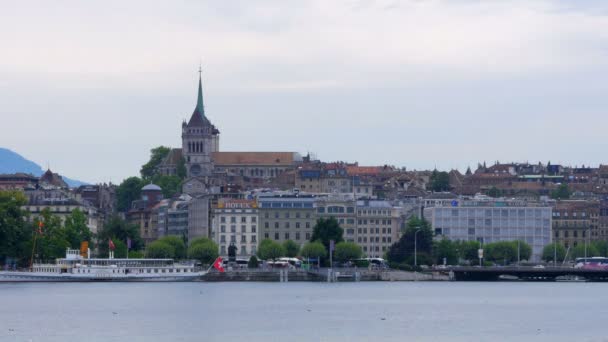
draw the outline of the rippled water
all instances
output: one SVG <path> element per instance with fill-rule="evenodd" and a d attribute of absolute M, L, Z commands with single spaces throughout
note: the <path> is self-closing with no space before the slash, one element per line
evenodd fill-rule
<path fill-rule="evenodd" d="M 314 341 L 576 341 L 608 341 L 608 284 L 596 283 L 488 283 L 432 282 L 403 283 L 373 282 L 332 284 L 291 282 L 287 283 L 96 283 L 0 284 L 0 341 Z"/>

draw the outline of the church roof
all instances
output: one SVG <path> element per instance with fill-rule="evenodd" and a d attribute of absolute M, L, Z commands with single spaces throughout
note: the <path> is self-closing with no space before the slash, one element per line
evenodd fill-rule
<path fill-rule="evenodd" d="M 295 152 L 213 152 L 212 157 L 215 165 L 262 165 L 266 166 L 270 165 L 285 166 L 293 165 L 295 158 Z"/>
<path fill-rule="evenodd" d="M 188 127 L 200 127 L 206 125 L 211 125 L 210 121 L 206 118 L 204 108 L 203 96 L 202 91 L 202 78 L 200 68 L 199 71 L 199 81 L 197 99 L 197 103 L 195 108 L 188 123 Z"/>

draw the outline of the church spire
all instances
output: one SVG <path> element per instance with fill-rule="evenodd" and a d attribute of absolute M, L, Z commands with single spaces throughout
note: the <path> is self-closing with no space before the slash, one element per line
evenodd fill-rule
<path fill-rule="evenodd" d="M 195 111 L 198 111 L 203 118 L 205 117 L 202 90 L 202 66 L 199 65 L 199 77 L 198 94 L 197 103 Z"/>

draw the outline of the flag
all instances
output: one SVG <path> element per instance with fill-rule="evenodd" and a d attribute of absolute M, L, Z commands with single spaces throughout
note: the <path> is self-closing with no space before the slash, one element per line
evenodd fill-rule
<path fill-rule="evenodd" d="M 45 224 L 41 221 L 39 221 L 38 224 L 38 232 L 41 236 L 43 232 L 42 229 L 44 225 Z"/>
<path fill-rule="evenodd" d="M 131 240 L 128 236 L 127 241 L 127 249 L 131 249 Z"/>
<path fill-rule="evenodd" d="M 115 247 L 115 246 L 112 240 L 110 238 L 109 240 L 109 249 L 113 251 L 114 251 Z"/>
<path fill-rule="evenodd" d="M 225 271 L 222 265 L 222 261 L 223 261 L 221 257 L 218 257 L 213 264 L 213 267 L 219 271 L 220 272 L 225 272 Z"/>

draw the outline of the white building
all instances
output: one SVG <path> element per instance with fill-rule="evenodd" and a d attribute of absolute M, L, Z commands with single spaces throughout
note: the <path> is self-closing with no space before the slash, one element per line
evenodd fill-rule
<path fill-rule="evenodd" d="M 220 199 L 217 208 L 213 210 L 212 230 L 211 235 L 212 239 L 218 244 L 220 255 L 226 257 L 228 254 L 228 247 L 233 243 L 237 249 L 237 256 L 244 257 L 249 257 L 257 253 L 257 247 L 259 240 L 258 211 L 256 200 L 232 199 Z"/>
<path fill-rule="evenodd" d="M 469 200 L 454 200 L 448 205 L 425 208 L 424 213 L 425 218 L 431 223 L 437 237 L 444 236 L 450 240 L 477 241 L 484 243 L 519 240 L 528 243 L 532 248 L 532 261 L 537 262 L 541 260 L 543 247 L 551 242 L 552 210 L 550 204 L 545 202 L 531 203 L 521 200 L 490 199 L 486 197 Z"/>

